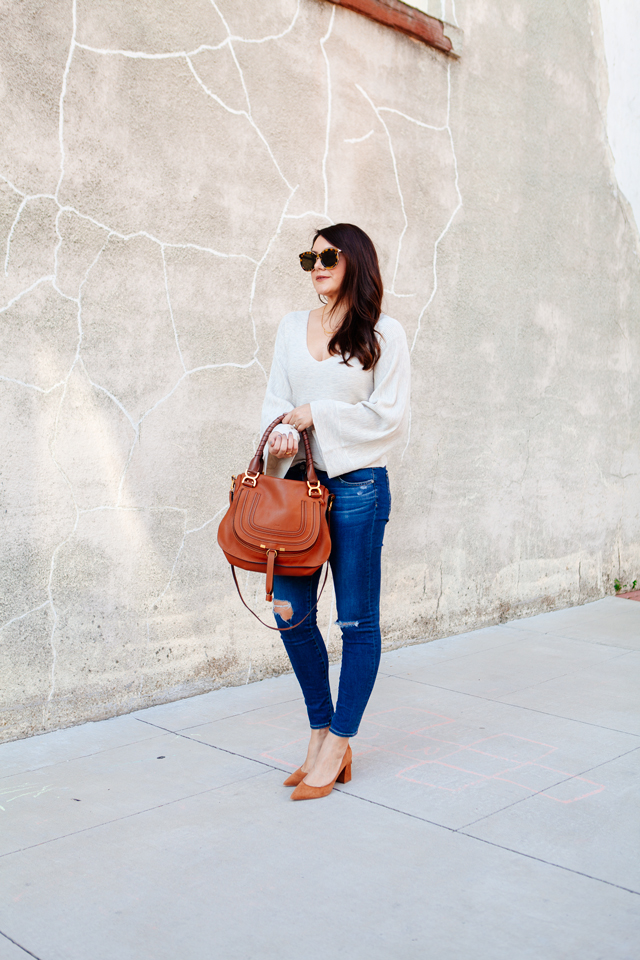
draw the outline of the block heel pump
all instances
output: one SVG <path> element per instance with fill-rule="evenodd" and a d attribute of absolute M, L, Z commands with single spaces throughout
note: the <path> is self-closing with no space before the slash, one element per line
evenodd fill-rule
<path fill-rule="evenodd" d="M 352 763 L 350 762 L 344 766 L 342 770 L 338 775 L 336 782 L 343 784 L 349 783 L 352 778 Z"/>
<path fill-rule="evenodd" d="M 314 787 L 307 784 L 302 780 L 298 785 L 291 795 L 291 800 L 303 800 L 320 798 L 328 795 L 333 789 L 336 782 L 343 783 L 347 783 L 351 781 L 352 763 L 352 751 L 349 744 L 344 755 L 340 770 L 335 779 L 328 784 L 320 787 Z"/>

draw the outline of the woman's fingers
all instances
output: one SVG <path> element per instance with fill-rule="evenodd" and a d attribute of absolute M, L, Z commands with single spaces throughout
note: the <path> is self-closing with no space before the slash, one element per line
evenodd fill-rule
<path fill-rule="evenodd" d="M 295 455 L 298 449 L 298 443 L 293 434 L 284 434 L 274 431 L 269 438 L 269 447 L 270 453 L 278 458 L 287 458 Z"/>
<path fill-rule="evenodd" d="M 286 443 L 281 456 L 285 457 L 289 457 L 294 455 L 297 451 L 297 442 L 291 433 L 285 437 Z"/>
<path fill-rule="evenodd" d="M 268 443 L 270 452 L 275 453 L 279 447 L 281 434 L 275 431 L 273 431 L 270 435 Z"/>
<path fill-rule="evenodd" d="M 282 422 L 286 424 L 292 425 L 299 430 L 303 429 L 307 429 L 313 425 L 313 421 L 310 404 L 306 404 L 295 408 L 286 414 Z"/>

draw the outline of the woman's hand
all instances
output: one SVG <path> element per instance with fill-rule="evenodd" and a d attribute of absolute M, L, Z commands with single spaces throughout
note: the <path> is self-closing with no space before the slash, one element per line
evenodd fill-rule
<path fill-rule="evenodd" d="M 269 437 L 269 451 L 273 456 L 283 459 L 293 457 L 298 452 L 298 441 L 292 433 L 286 434 L 279 432 L 276 427 Z M 284 417 L 282 423 L 290 425 L 299 431 L 311 427 L 313 423 L 310 404 L 306 404 L 295 408 Z"/>
<path fill-rule="evenodd" d="M 285 434 L 274 429 L 269 438 L 269 453 L 278 458 L 289 458 L 295 455 L 298 449 L 298 441 L 293 433 L 289 433 Z"/>
<path fill-rule="evenodd" d="M 295 408 L 286 415 L 282 422 L 290 425 L 294 427 L 299 431 L 303 429 L 307 429 L 313 425 L 313 421 L 310 404 L 306 404 Z"/>

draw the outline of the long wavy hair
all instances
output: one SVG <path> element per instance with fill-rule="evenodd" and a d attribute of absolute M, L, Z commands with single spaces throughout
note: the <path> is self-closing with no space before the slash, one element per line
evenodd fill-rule
<path fill-rule="evenodd" d="M 383 286 L 376 249 L 368 235 L 357 226 L 347 223 L 339 223 L 316 231 L 313 242 L 321 236 L 334 246 L 341 250 L 340 256 L 345 258 L 346 269 L 343 281 L 331 313 L 342 307 L 346 307 L 344 318 L 327 346 L 330 355 L 340 354 L 346 366 L 353 357 L 361 363 L 364 370 L 371 370 L 378 361 L 381 352 L 378 334 L 375 328 L 381 313 Z"/>

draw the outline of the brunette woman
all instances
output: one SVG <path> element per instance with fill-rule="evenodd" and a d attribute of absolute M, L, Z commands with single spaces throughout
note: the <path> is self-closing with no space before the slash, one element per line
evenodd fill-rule
<path fill-rule="evenodd" d="M 310 577 L 274 577 L 274 616 L 303 693 L 312 732 L 305 761 L 284 784 L 296 786 L 291 799 L 308 799 L 328 795 L 337 780 L 347 783 L 351 775 L 350 737 L 355 736 L 375 682 L 381 651 L 379 612 L 382 542 L 391 504 L 386 464 L 389 448 L 402 437 L 407 420 L 410 382 L 410 362 L 405 333 L 400 323 L 381 312 L 383 288 L 376 251 L 371 239 L 357 226 L 341 223 L 317 231 L 310 251 L 300 254 L 301 267 L 308 272 L 322 305 L 315 309 L 289 313 L 280 323 L 262 415 L 262 429 L 287 410 L 284 420 L 269 437 L 267 474 L 305 480 L 304 449 L 297 431 L 307 429 L 319 481 L 336 496 L 331 513 L 332 550 L 330 558 L 343 651 L 337 703 L 334 710 L 329 682 L 327 650 L 316 622 L 315 610 L 296 628 L 284 632 L 287 625 L 301 620 L 316 603 L 320 572 Z"/>

